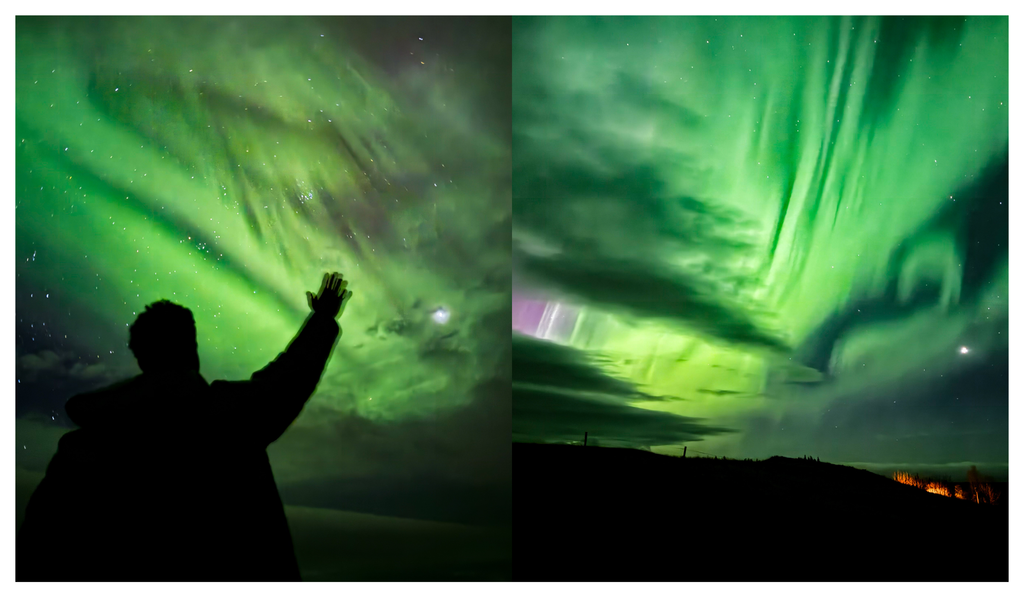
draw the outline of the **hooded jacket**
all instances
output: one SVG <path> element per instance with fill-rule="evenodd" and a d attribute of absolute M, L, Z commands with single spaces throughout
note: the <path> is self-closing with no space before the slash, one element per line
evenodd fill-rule
<path fill-rule="evenodd" d="M 109 387 L 72 397 L 66 404 L 67 415 L 79 428 L 63 435 L 45 475 L 31 497 L 17 539 L 16 580 L 255 581 L 300 581 L 289 529 L 266 452 L 267 446 L 283 434 L 315 390 L 341 330 L 333 318 L 313 313 L 284 353 L 246 381 L 207 381 L 197 372 L 169 374 L 145 373 Z"/>

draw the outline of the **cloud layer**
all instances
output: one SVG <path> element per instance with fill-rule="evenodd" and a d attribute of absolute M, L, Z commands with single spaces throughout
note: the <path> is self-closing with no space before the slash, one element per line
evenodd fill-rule
<path fill-rule="evenodd" d="M 647 395 L 639 391 L 629 382 L 611 377 L 601 371 L 587 354 L 572 348 L 515 334 L 513 338 L 512 438 L 518 441 L 551 441 L 558 442 L 581 441 L 586 432 L 595 444 L 643 447 L 697 441 L 706 436 L 727 433 L 729 429 L 708 425 L 699 419 L 635 407 L 634 402 L 671 399 Z"/>

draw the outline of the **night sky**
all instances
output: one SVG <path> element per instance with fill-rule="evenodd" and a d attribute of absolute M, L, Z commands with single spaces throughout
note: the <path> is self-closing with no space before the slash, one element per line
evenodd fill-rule
<path fill-rule="evenodd" d="M 588 441 L 679 454 L 683 448 L 735 459 L 809 455 L 886 473 L 896 468 L 962 479 L 970 465 L 1005 480 L 1008 460 L 1008 162 L 1008 22 L 1005 18 L 664 17 L 660 18 L 516 18 L 513 27 L 513 439 L 538 442 Z"/>
<path fill-rule="evenodd" d="M 743 458 L 809 455 L 886 474 L 896 469 L 961 479 L 971 465 L 1000 480 L 1008 471 L 1008 19 L 1004 17 L 300 18 L 141 18 L 17 18 L 16 25 L 15 273 L 17 506 L 19 518 L 61 435 L 73 427 L 63 411 L 67 398 L 140 373 L 127 345 L 128 327 L 145 305 L 166 298 L 192 309 L 197 324 L 201 373 L 207 380 L 247 378 L 284 350 L 308 313 L 304 291 L 316 291 L 324 271 L 342 271 L 355 293 L 340 323 L 344 332 L 316 392 L 289 431 L 268 449 L 305 580 L 506 579 L 511 575 L 512 441 L 592 444 Z"/>
<path fill-rule="evenodd" d="M 506 19 L 308 19 L 278 18 L 18 18 L 16 46 L 16 381 L 18 514 L 70 423 L 62 409 L 66 398 L 140 373 L 127 345 L 128 327 L 145 305 L 165 297 L 191 309 L 197 322 L 201 374 L 208 380 L 247 378 L 282 352 L 308 313 L 304 291 L 316 291 L 324 271 L 341 271 L 355 293 L 340 323 L 344 332 L 316 392 L 293 427 L 267 451 L 288 513 L 303 575 L 307 579 L 500 578 L 508 574 L 510 555 L 510 295 L 510 21 Z"/>

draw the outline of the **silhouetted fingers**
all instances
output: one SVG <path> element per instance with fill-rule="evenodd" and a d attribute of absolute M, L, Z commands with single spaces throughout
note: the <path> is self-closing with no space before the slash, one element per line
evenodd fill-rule
<path fill-rule="evenodd" d="M 330 274 L 326 273 L 325 272 L 319 292 L 318 291 L 317 296 L 322 296 L 324 292 L 328 287 L 330 280 Z"/>

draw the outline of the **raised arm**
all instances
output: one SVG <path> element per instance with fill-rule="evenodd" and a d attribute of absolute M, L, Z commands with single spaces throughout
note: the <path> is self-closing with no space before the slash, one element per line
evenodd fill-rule
<path fill-rule="evenodd" d="M 340 328 L 337 322 L 352 294 L 341 274 L 324 274 L 322 285 L 317 295 L 307 291 L 307 300 L 312 312 L 286 350 L 267 366 L 253 374 L 248 382 L 214 382 L 211 387 L 219 393 L 223 392 L 231 403 L 242 410 L 239 421 L 249 428 L 242 430 L 245 435 L 256 438 L 259 443 L 268 445 L 279 437 L 299 414 L 318 384 L 340 333 Z"/>

